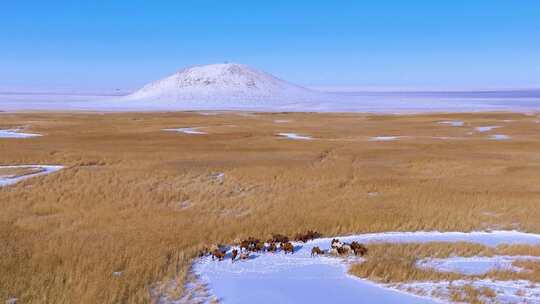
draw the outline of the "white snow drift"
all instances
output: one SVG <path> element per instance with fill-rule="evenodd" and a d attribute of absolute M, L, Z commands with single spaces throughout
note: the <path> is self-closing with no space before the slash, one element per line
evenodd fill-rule
<path fill-rule="evenodd" d="M 4 176 L 0 175 L 0 187 L 14 184 L 20 181 L 30 178 L 38 176 L 50 174 L 60 170 L 64 168 L 63 166 L 53 165 L 16 165 L 14 166 L 0 166 L 0 169 L 5 168 L 25 168 L 38 169 L 37 173 L 33 173 L 20 176 Z"/>
<path fill-rule="evenodd" d="M 27 138 L 38 137 L 42 136 L 41 134 L 31 133 L 25 133 L 21 132 L 22 128 L 18 128 L 14 129 L 6 129 L 0 130 L 0 138 Z"/>
<path fill-rule="evenodd" d="M 297 133 L 278 133 L 278 136 L 284 137 L 288 139 L 297 140 L 312 140 L 313 138 L 309 136 L 298 135 Z"/>
<path fill-rule="evenodd" d="M 201 131 L 197 130 L 203 127 L 187 127 L 185 128 L 180 128 L 166 129 L 162 129 L 163 131 L 178 132 L 188 134 L 207 134 L 207 133 L 203 131 Z"/>
<path fill-rule="evenodd" d="M 330 247 L 331 238 L 324 238 L 304 243 L 295 243 L 295 253 L 286 255 L 281 252 L 274 253 L 253 254 L 250 260 L 231 263 L 229 250 L 225 261 L 219 262 L 206 257 L 197 260 L 193 266 L 193 271 L 206 286 L 212 291 L 210 296 L 219 299 L 221 303 L 253 303 L 254 298 L 259 303 L 328 303 L 357 301 L 363 303 L 433 303 L 437 301 L 429 291 L 425 293 L 432 298 L 425 298 L 405 292 L 404 284 L 377 284 L 348 275 L 346 271 L 349 260 L 324 256 L 310 258 L 311 249 L 315 246 L 325 249 Z M 411 243 L 440 242 L 469 242 L 478 243 L 488 246 L 496 246 L 502 244 L 523 244 L 540 245 L 540 235 L 513 231 L 473 232 L 468 233 L 458 232 L 438 232 L 397 232 L 365 234 L 339 237 L 341 241 L 350 242 L 354 240 L 365 243 L 378 242 Z M 540 301 L 540 287 L 527 291 L 527 295 L 538 294 L 533 301 Z M 434 283 L 419 282 L 417 286 L 409 286 L 419 289 L 433 287 Z M 511 296 L 516 300 L 521 298 L 512 294 L 499 294 L 497 298 L 504 299 Z M 162 303 L 176 303 L 171 300 L 163 299 Z M 449 282 L 441 282 L 441 288 L 448 286 Z M 516 282 L 507 282 L 506 284 L 519 284 Z"/>

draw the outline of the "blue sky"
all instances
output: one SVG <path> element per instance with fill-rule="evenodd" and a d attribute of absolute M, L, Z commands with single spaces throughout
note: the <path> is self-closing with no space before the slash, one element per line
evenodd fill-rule
<path fill-rule="evenodd" d="M 386 87 L 513 87 L 540 86 L 540 0 L 464 0 L 278 1 L 203 1 L 161 1 L 139 0 L 91 1 L 19 0 L 3 1 L 0 13 L 0 87 L 69 87 L 86 89 L 99 88 L 135 88 L 149 81 L 168 75 L 185 66 L 229 61 L 249 64 L 291 81 L 305 85 L 379 86 Z"/>

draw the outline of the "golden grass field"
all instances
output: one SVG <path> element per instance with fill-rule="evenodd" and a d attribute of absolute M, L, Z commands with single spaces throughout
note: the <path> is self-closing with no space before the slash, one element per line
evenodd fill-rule
<path fill-rule="evenodd" d="M 27 124 L 29 132 L 42 133 L 43 137 L 27 139 L 0 139 L 0 165 L 37 164 L 66 165 L 65 169 L 50 175 L 32 178 L 0 190 L 0 302 L 14 296 L 22 303 L 151 303 L 150 290 L 174 279 L 180 292 L 192 259 L 201 247 L 214 243 L 228 243 L 247 236 L 266 238 L 273 232 L 292 234 L 310 229 L 329 235 L 384 231 L 517 229 L 540 234 L 540 127 L 535 116 L 507 113 L 392 115 L 291 113 L 221 113 L 217 115 L 175 112 L 171 113 L 0 113 L 0 129 Z M 206 136 L 161 131 L 162 128 L 205 127 Z M 318 138 L 311 141 L 292 141 L 274 136 L 279 132 L 293 132 Z M 408 136 L 397 141 L 381 142 L 367 140 L 372 136 Z M 475 126 L 501 125 L 499 129 L 484 133 L 474 131 Z M 487 140 L 489 134 L 504 134 L 513 137 L 505 141 Z M 443 120 L 464 120 L 462 127 L 437 124 Z M 409 255 L 422 252 L 408 248 Z M 216 176 L 224 172 L 223 180 Z"/>

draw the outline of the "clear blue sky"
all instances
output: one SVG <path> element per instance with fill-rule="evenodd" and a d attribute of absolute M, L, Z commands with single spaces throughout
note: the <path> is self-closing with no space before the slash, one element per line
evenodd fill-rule
<path fill-rule="evenodd" d="M 65 86 L 81 88 L 135 88 L 149 81 L 168 75 L 185 66 L 228 61 L 249 64 L 291 81 L 306 85 L 338 85 L 424 87 L 489 87 L 540 86 L 540 0 L 448 0 L 290 1 L 179 0 L 175 1 L 125 0 L 94 1 L 13 0 L 2 2 L 0 9 L 0 87 Z"/>

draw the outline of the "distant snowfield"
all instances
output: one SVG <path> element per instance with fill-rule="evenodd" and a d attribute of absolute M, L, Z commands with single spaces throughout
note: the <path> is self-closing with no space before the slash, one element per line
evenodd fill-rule
<path fill-rule="evenodd" d="M 31 133 L 25 133 L 20 131 L 23 129 L 18 128 L 16 129 L 7 129 L 1 130 L 0 128 L 0 138 L 27 138 L 38 137 L 42 136 L 41 134 Z"/>
<path fill-rule="evenodd" d="M 342 112 L 395 113 L 450 112 L 503 111 L 529 112 L 540 111 L 540 90 L 490 91 L 444 92 L 365 92 L 340 91 L 325 92 L 302 87 L 288 82 L 246 65 L 229 63 L 231 64 L 215 64 L 185 68 L 172 75 L 150 83 L 129 95 L 118 96 L 42 94 L 33 93 L 26 94 L 0 93 L 0 111 L 58 110 L 81 111 L 189 111 L 255 111 L 272 112 L 283 111 L 306 112 Z"/>
<path fill-rule="evenodd" d="M 236 101 L 224 101 L 217 96 L 204 102 L 186 100 L 181 102 L 163 99 L 158 102 L 139 100 L 128 100 L 124 97 L 96 96 L 77 96 L 77 97 L 58 95 L 6 95 L 0 93 L 0 111 L 14 112 L 21 111 L 92 111 L 115 112 L 131 112 L 138 111 L 145 112 L 168 111 L 201 111 L 206 114 L 204 111 L 238 111 L 271 112 L 341 112 L 405 114 L 439 112 L 473 112 L 496 111 L 523 112 L 540 112 L 540 98 L 516 98 L 498 99 L 480 98 L 474 99 L 460 98 L 428 97 L 420 96 L 416 98 L 409 96 L 371 96 L 360 93 L 356 95 L 349 95 L 333 93 L 325 93 L 316 98 L 308 98 L 300 101 L 293 97 L 282 97 L 278 100 L 248 99 L 242 102 Z"/>
<path fill-rule="evenodd" d="M 330 247 L 331 238 L 324 238 L 305 243 L 295 243 L 295 253 L 286 255 L 281 252 L 275 253 L 254 254 L 250 260 L 231 263 L 229 252 L 223 262 L 214 261 L 209 257 L 198 259 L 193 265 L 193 270 L 203 284 L 207 284 L 212 297 L 219 299 L 220 303 L 253 303 L 254 299 L 258 303 L 335 303 L 341 301 L 367 303 L 403 303 L 407 304 L 436 303 L 440 301 L 433 297 L 429 288 L 448 288 L 449 282 L 432 283 L 418 282 L 407 287 L 427 290 L 424 298 L 407 292 L 404 284 L 378 284 L 346 274 L 349 263 L 357 258 L 344 259 L 325 256 L 315 257 L 310 256 L 311 249 L 315 246 L 325 249 Z M 350 242 L 354 240 L 365 243 L 382 242 L 406 243 L 447 242 L 469 242 L 478 243 L 488 246 L 496 246 L 502 244 L 521 244 L 540 245 L 540 235 L 513 231 L 473 232 L 468 233 L 458 232 L 396 232 L 364 234 L 340 237 L 341 241 Z M 497 299 L 513 298 L 517 304 L 520 298 L 511 292 L 516 289 L 506 288 L 497 295 Z M 539 303 L 533 301 L 540 301 L 540 287 L 531 287 L 526 291 L 528 296 L 537 294 L 531 303 Z M 161 303 L 182 303 L 161 298 Z M 518 282 L 504 282 L 508 285 L 525 284 Z"/>
<path fill-rule="evenodd" d="M 2 177 L 0 173 L 0 187 L 5 186 L 12 185 L 17 183 L 23 180 L 38 176 L 50 174 L 60 170 L 64 168 L 63 166 L 53 165 L 16 165 L 14 166 L 0 166 L 0 169 L 23 168 L 42 169 L 38 171 L 38 172 L 17 177 L 3 176 Z"/>

